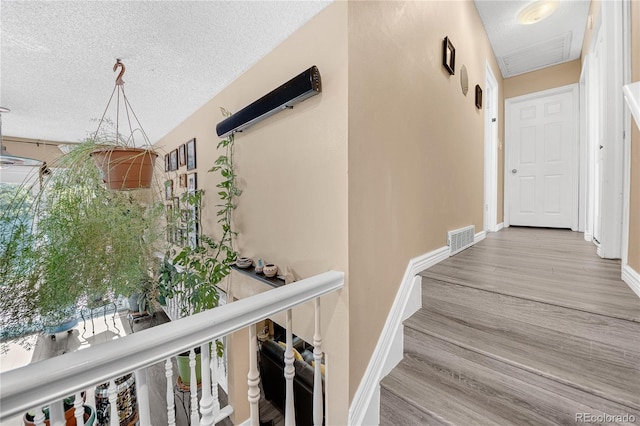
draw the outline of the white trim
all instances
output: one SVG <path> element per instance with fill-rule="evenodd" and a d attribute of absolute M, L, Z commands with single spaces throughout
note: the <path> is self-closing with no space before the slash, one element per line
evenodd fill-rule
<path fill-rule="evenodd" d="M 585 57 L 582 68 L 579 83 L 579 136 L 578 140 L 579 158 L 580 158 L 578 167 L 579 171 L 579 182 L 578 187 L 579 193 L 578 197 L 579 201 L 578 210 L 578 232 L 586 232 L 588 228 L 587 213 L 588 210 L 587 205 L 588 201 L 587 194 L 587 170 L 589 163 L 588 161 L 587 124 L 586 83 L 588 71 L 588 57 Z"/>
<path fill-rule="evenodd" d="M 574 200 L 572 204 L 571 221 L 572 221 L 571 228 L 574 232 L 578 229 L 579 217 L 579 186 L 578 188 L 580 160 L 578 152 L 579 128 L 579 84 L 576 83 L 567 85 L 506 99 L 505 100 L 505 121 L 504 168 L 504 227 L 509 227 L 510 223 L 509 200 L 509 184 L 510 178 L 509 149 L 511 138 L 509 125 L 512 105 L 558 94 L 571 93 L 573 97 L 573 124 L 574 128 L 573 135 L 573 148 L 574 162 L 571 173 L 572 185 L 572 189 Z"/>
<path fill-rule="evenodd" d="M 349 425 L 379 424 L 379 384 L 384 375 L 393 369 L 398 362 L 397 353 L 392 353 L 392 358 L 388 357 L 397 343 L 397 335 L 403 335 L 403 321 L 411 315 L 421 307 L 421 297 L 416 310 L 415 298 L 416 288 L 421 289 L 421 278 L 416 276 L 422 271 L 444 260 L 449 258 L 449 247 L 445 246 L 410 260 L 407 267 L 399 289 L 364 375 L 356 391 L 349 410 Z M 403 350 L 402 346 L 394 349 Z"/>
<path fill-rule="evenodd" d="M 593 234 L 590 232 L 586 232 L 585 231 L 584 236 L 585 241 L 592 242 L 593 240 Z"/>
<path fill-rule="evenodd" d="M 640 297 L 640 274 L 628 265 L 622 266 L 622 279 L 631 289 L 634 293 Z"/>
<path fill-rule="evenodd" d="M 627 108 L 623 105 L 622 113 L 624 138 L 623 139 L 623 176 L 622 225 L 621 248 L 621 263 L 623 267 L 628 264 L 629 226 L 630 205 L 631 165 L 631 131 L 632 119 L 629 108 Z M 623 67 L 623 93 L 626 95 L 626 85 L 631 82 L 631 42 L 630 3 L 628 0 L 624 0 L 622 5 L 623 9 Z M 623 95 L 623 104 L 626 97 Z M 626 106 L 631 106 L 627 101 Z"/>
<path fill-rule="evenodd" d="M 504 227 L 504 222 L 500 223 L 499 223 L 496 228 L 496 232 L 502 230 Z"/>
<path fill-rule="evenodd" d="M 494 74 L 488 62 L 485 63 L 485 90 L 487 94 L 487 105 L 490 109 L 485 109 L 484 114 L 484 188 L 483 229 L 487 231 L 493 232 L 497 231 L 496 227 L 497 219 L 497 185 L 498 163 L 498 127 L 500 123 L 497 121 L 499 114 L 499 88 Z M 496 120 L 494 123 L 492 119 Z"/>
<path fill-rule="evenodd" d="M 485 239 L 486 237 L 486 231 L 482 231 L 477 233 L 474 235 L 474 244 L 479 242 Z"/>

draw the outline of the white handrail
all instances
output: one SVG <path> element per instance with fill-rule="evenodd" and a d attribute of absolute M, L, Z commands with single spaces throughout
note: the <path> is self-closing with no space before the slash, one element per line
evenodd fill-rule
<path fill-rule="evenodd" d="M 108 342 L 8 371 L 0 374 L 1 391 L 0 402 L 0 422 L 28 410 L 63 398 L 71 394 L 139 369 L 152 365 L 192 348 L 221 337 L 302 303 L 340 289 L 344 286 L 344 272 L 330 271 L 294 283 L 271 290 L 210 310 Z"/>

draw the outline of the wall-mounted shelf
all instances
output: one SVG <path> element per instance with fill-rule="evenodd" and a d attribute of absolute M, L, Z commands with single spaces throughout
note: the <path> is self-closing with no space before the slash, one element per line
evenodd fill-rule
<path fill-rule="evenodd" d="M 251 266 L 244 268 L 239 268 L 236 264 L 232 265 L 231 264 L 231 268 L 243 274 L 258 280 L 269 285 L 273 287 L 279 287 L 285 285 L 285 280 L 279 276 L 271 277 L 266 277 L 264 274 L 255 272 L 255 267 Z"/>
<path fill-rule="evenodd" d="M 633 83 L 623 86 L 624 95 L 627 102 L 637 125 L 640 129 L 640 82 Z"/>

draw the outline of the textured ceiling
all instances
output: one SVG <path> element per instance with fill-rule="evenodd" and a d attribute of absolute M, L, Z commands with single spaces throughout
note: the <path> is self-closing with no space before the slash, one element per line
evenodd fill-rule
<path fill-rule="evenodd" d="M 479 13 L 499 64 L 503 77 L 508 78 L 516 75 L 579 58 L 585 31 L 590 3 L 590 0 L 560 0 L 557 10 L 549 17 L 537 23 L 529 25 L 520 25 L 517 21 L 517 13 L 532 1 L 517 1 L 475 0 L 476 7 Z"/>
<path fill-rule="evenodd" d="M 318 1 L 18 1 L 0 1 L 0 105 L 10 108 L 11 112 L 3 117 L 3 134 L 28 138 L 74 142 L 82 139 L 98 126 L 94 120 L 101 117 L 114 86 L 115 76 L 112 68 L 117 58 L 121 58 L 126 67 L 124 78 L 127 96 L 152 144 L 176 126 L 321 10 L 329 4 L 328 0 Z M 108 114 L 115 119 L 115 107 Z M 291 76 L 301 70 L 290 70 Z"/>

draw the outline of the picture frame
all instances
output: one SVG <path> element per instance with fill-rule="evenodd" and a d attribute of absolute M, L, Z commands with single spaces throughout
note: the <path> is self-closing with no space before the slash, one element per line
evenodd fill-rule
<path fill-rule="evenodd" d="M 185 166 L 187 161 L 186 160 L 186 146 L 187 145 L 183 144 L 179 146 L 178 151 L 178 161 L 179 167 Z"/>
<path fill-rule="evenodd" d="M 167 180 L 164 182 L 165 190 L 165 199 L 169 200 L 173 198 L 173 180 L 169 179 L 171 180 Z"/>
<path fill-rule="evenodd" d="M 186 143 L 186 162 L 187 170 L 192 170 L 197 167 L 196 158 L 196 139 L 194 138 Z"/>
<path fill-rule="evenodd" d="M 443 65 L 450 75 L 455 75 L 455 48 L 448 36 L 443 39 Z"/>
<path fill-rule="evenodd" d="M 482 109 L 482 90 L 480 86 L 476 84 L 475 89 L 475 104 L 478 109 Z"/>
<path fill-rule="evenodd" d="M 197 206 L 190 206 L 188 210 L 189 215 L 188 219 L 187 228 L 187 233 L 186 237 L 187 239 L 186 243 L 193 249 L 194 249 L 200 245 L 199 237 L 199 210 Z"/>
<path fill-rule="evenodd" d="M 187 175 L 187 190 L 189 191 L 193 191 L 197 190 L 197 173 L 194 172 Z"/>
<path fill-rule="evenodd" d="M 179 175 L 179 187 L 182 188 L 186 188 L 187 186 L 187 174 L 184 173 Z"/>
<path fill-rule="evenodd" d="M 166 172 L 170 171 L 170 158 L 169 154 L 165 154 L 164 159 L 164 171 Z"/>
<path fill-rule="evenodd" d="M 168 226 L 167 229 L 167 242 L 171 243 L 172 245 L 175 241 L 175 231 L 173 227 L 172 226 Z"/>
<path fill-rule="evenodd" d="M 175 149 L 174 150 L 170 152 L 170 166 L 169 171 L 174 171 L 178 169 L 178 151 L 179 150 Z"/>
<path fill-rule="evenodd" d="M 176 196 L 177 197 L 173 197 L 173 209 L 174 215 L 178 215 L 180 211 L 180 198 Z"/>

